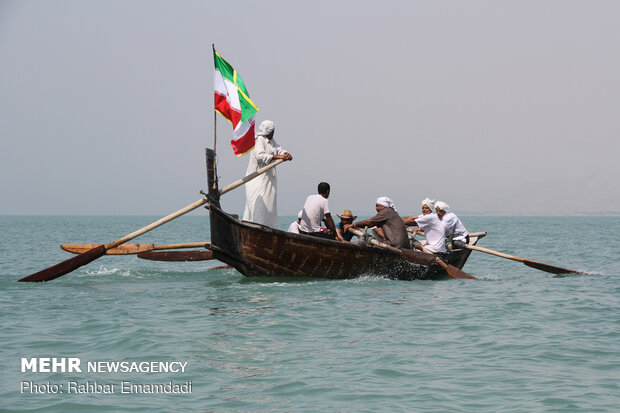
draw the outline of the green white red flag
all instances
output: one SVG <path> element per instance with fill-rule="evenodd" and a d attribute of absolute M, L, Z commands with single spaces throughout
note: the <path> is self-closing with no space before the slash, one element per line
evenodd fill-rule
<path fill-rule="evenodd" d="M 215 110 L 231 122 L 233 129 L 233 137 L 231 144 L 235 155 L 240 156 L 249 152 L 253 149 L 255 141 L 254 126 L 255 128 L 254 114 L 259 110 L 252 101 L 242 79 L 234 68 L 213 49 L 214 59 L 214 94 Z"/>

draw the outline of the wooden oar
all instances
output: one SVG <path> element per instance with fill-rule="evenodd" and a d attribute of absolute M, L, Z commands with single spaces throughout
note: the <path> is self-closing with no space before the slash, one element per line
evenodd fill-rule
<path fill-rule="evenodd" d="M 478 279 L 451 265 L 447 264 L 436 255 L 427 250 L 423 252 L 407 249 L 400 249 L 371 238 L 370 241 L 372 244 L 377 246 L 399 254 L 404 258 L 412 262 L 425 265 L 428 265 L 434 262 L 438 263 L 446 272 L 451 278 L 458 279 Z M 348 230 L 361 238 L 363 235 L 361 230 L 349 228 Z"/>
<path fill-rule="evenodd" d="M 459 278 L 478 279 L 474 277 L 455 267 L 446 263 L 437 256 L 437 263 L 453 278 Z M 411 229 L 407 228 L 407 231 L 411 232 L 414 236 L 421 233 L 424 235 L 424 231 L 418 228 Z M 428 249 L 420 245 L 424 252 L 432 253 Z"/>
<path fill-rule="evenodd" d="M 128 255 L 151 251 L 175 249 L 194 248 L 209 248 L 211 242 L 198 242 L 196 243 L 166 244 L 159 245 L 149 244 L 124 244 L 106 251 L 106 255 Z M 80 254 L 97 247 L 103 244 L 64 244 L 60 247 L 66 251 L 76 254 Z"/>
<path fill-rule="evenodd" d="M 434 262 L 436 257 L 434 254 L 428 254 L 424 252 L 414 250 L 406 249 L 400 249 L 392 246 L 386 243 L 381 242 L 373 238 L 370 238 L 369 241 L 374 245 L 380 248 L 385 249 L 398 254 L 404 258 L 410 261 L 415 263 L 424 265 L 428 265 Z M 351 232 L 360 238 L 363 238 L 363 233 L 359 229 L 349 228 L 348 231 Z"/>
<path fill-rule="evenodd" d="M 489 249 L 481 247 L 474 245 L 467 244 L 466 248 L 505 258 L 516 261 L 521 262 L 530 267 L 543 271 L 550 273 L 557 274 L 569 274 L 569 273 L 586 274 L 582 272 L 554 266 L 530 260 L 515 256 L 510 255 Z"/>
<path fill-rule="evenodd" d="M 437 256 L 435 260 L 446 272 L 451 278 L 456 279 L 478 279 L 451 265 L 446 263 Z M 429 250 L 422 246 L 420 246 L 424 252 L 433 254 Z"/>
<path fill-rule="evenodd" d="M 458 279 L 478 279 L 470 275 L 471 274 L 466 273 L 458 268 L 446 263 L 437 256 L 435 260 L 446 272 L 451 278 Z M 423 247 L 422 247 L 425 252 L 431 252 Z"/>
<path fill-rule="evenodd" d="M 168 222 L 193 210 L 207 203 L 209 198 L 205 197 L 185 207 L 126 236 L 106 245 L 101 245 L 62 262 L 53 266 L 18 280 L 22 282 L 43 282 L 52 280 L 73 271 L 78 268 L 89 263 L 106 254 L 106 250 L 110 250 Z"/>
<path fill-rule="evenodd" d="M 112 249 L 133 239 L 145 233 L 179 217 L 207 203 L 209 198 L 205 197 L 161 219 L 109 244 L 101 245 L 55 265 L 23 278 L 17 281 L 24 282 L 43 282 L 53 280 L 95 260 L 106 254 L 106 251 Z M 220 195 L 225 193 L 242 185 L 284 161 L 280 159 L 233 183 L 227 186 L 220 191 Z"/>
<path fill-rule="evenodd" d="M 277 160 L 262 168 L 261 168 L 254 172 L 226 186 L 219 191 L 219 194 L 222 195 L 244 184 L 276 166 L 283 162 L 287 161 L 283 159 L 279 159 Z"/>
<path fill-rule="evenodd" d="M 196 250 L 194 251 L 150 251 L 142 252 L 137 254 L 138 258 L 157 261 L 192 261 L 213 260 L 213 252 L 208 250 Z"/>

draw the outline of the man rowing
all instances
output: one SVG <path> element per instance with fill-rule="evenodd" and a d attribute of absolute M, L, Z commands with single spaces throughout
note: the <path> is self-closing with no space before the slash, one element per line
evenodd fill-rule
<path fill-rule="evenodd" d="M 376 208 L 377 214 L 373 217 L 369 219 L 360 221 L 356 223 L 344 225 L 345 232 L 350 228 L 379 227 L 381 232 L 377 231 L 376 234 L 380 241 L 385 242 L 397 248 L 410 248 L 410 244 L 406 229 L 403 220 L 395 209 L 394 203 L 389 197 L 381 197 L 376 200 Z"/>
<path fill-rule="evenodd" d="M 424 234 L 426 239 L 424 243 L 414 240 L 414 247 L 421 249 L 425 248 L 431 252 L 436 253 L 446 253 L 445 240 L 445 230 L 444 225 L 435 213 L 435 201 L 427 198 L 422 201 L 422 215 L 402 217 L 403 222 L 408 226 L 417 226 L 424 230 Z"/>
<path fill-rule="evenodd" d="M 448 240 L 451 240 L 452 248 L 465 248 L 465 245 L 469 243 L 469 234 L 462 222 L 453 212 L 451 212 L 448 204 L 442 201 L 439 201 L 434 205 L 438 216 L 444 225 L 445 229 L 445 235 Z"/>

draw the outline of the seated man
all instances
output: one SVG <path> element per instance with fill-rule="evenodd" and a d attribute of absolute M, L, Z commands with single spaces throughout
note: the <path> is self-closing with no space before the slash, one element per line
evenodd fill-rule
<path fill-rule="evenodd" d="M 352 211 L 348 210 L 344 210 L 342 215 L 337 215 L 341 220 L 339 224 L 336 227 L 336 231 L 337 235 L 336 238 L 341 241 L 350 242 L 354 234 L 348 231 L 345 231 L 344 228 L 345 225 L 352 224 L 357 217 L 353 215 Z"/>
<path fill-rule="evenodd" d="M 298 231 L 303 234 L 332 239 L 336 238 L 336 229 L 329 209 L 328 200 L 330 193 L 330 188 L 329 184 L 325 182 L 321 182 L 318 186 L 318 194 L 308 196 L 302 210 L 302 216 Z M 320 226 L 324 220 L 328 231 Z"/>
<path fill-rule="evenodd" d="M 301 221 L 302 213 L 302 211 L 299 211 L 297 218 L 298 218 L 296 222 L 291 223 L 288 229 L 288 232 L 296 233 L 299 234 L 299 225 Z"/>
<path fill-rule="evenodd" d="M 461 221 L 454 213 L 449 210 L 449 205 L 443 201 L 438 201 L 435 206 L 438 216 L 444 225 L 446 238 L 451 241 L 452 248 L 464 248 L 469 242 L 469 234 Z"/>
<path fill-rule="evenodd" d="M 389 198 L 385 197 L 379 197 L 376 202 L 376 208 L 377 214 L 372 218 L 352 224 L 348 224 L 344 226 L 345 232 L 349 228 L 380 227 L 384 235 L 384 241 L 397 248 L 410 248 L 410 244 L 405 225 L 395 209 L 393 201 Z"/>
<path fill-rule="evenodd" d="M 443 253 L 447 252 L 445 245 L 445 230 L 443 224 L 434 212 L 434 205 L 435 201 L 427 198 L 422 202 L 422 215 L 404 217 L 403 220 L 407 226 L 411 226 L 415 225 L 424 230 L 426 240 L 424 244 L 414 240 L 414 246 L 419 249 L 425 248 L 434 253 Z"/>

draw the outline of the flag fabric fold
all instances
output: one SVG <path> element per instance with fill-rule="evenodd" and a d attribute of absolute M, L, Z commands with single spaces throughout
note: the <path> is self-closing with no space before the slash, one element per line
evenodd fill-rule
<path fill-rule="evenodd" d="M 236 70 L 213 49 L 214 59 L 214 103 L 215 110 L 231 122 L 233 129 L 233 137 L 231 144 L 235 155 L 240 156 L 247 153 L 253 149 L 255 140 L 254 131 L 255 127 L 254 114 L 259 110 L 251 99 L 243 81 Z"/>

